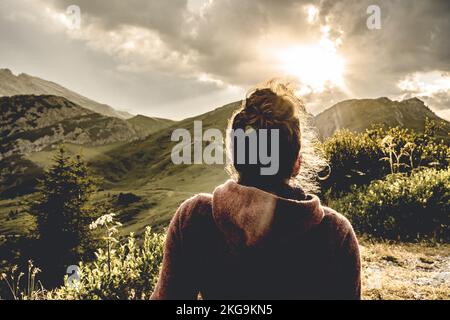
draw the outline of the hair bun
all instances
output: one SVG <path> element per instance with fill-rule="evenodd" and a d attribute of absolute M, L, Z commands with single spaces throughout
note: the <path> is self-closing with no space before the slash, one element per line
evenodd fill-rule
<path fill-rule="evenodd" d="M 257 89 L 250 94 L 245 101 L 243 112 L 244 113 L 249 125 L 255 125 L 259 128 L 273 127 L 293 120 L 298 120 L 298 101 L 292 101 L 294 96 L 289 94 L 281 94 L 269 88 L 262 89 Z"/>

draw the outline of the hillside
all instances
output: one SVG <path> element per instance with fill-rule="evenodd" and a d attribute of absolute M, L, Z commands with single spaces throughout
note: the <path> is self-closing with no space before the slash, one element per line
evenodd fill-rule
<path fill-rule="evenodd" d="M 120 119 L 104 116 L 86 109 L 62 97 L 44 95 L 40 96 L 28 95 L 20 95 L 22 96 L 4 97 L 0 98 L 1 122 L 0 134 L 2 138 L 0 146 L 0 160 L 15 154 L 28 154 L 40 151 L 50 146 L 63 142 L 69 142 L 81 145 L 103 145 L 120 141 L 130 141 L 139 137 L 130 123 Z"/>
<path fill-rule="evenodd" d="M 142 115 L 138 115 L 134 117 L 127 120 L 139 134 L 141 136 L 147 136 L 162 129 L 166 128 L 175 123 L 175 121 L 153 117 L 149 117 Z"/>
<path fill-rule="evenodd" d="M 203 120 L 203 130 L 210 128 L 218 128 L 224 130 L 233 111 L 240 107 L 240 103 L 236 102 L 199 116 L 184 120 L 158 132 L 145 139 L 120 146 L 106 153 L 107 157 L 93 159 L 91 165 L 98 174 L 105 178 L 106 183 L 105 187 L 114 192 L 130 192 L 138 195 L 140 200 L 127 209 L 125 224 L 127 231 L 141 231 L 145 225 L 151 225 L 164 226 L 172 215 L 177 205 L 185 199 L 198 192 L 211 192 L 216 185 L 224 181 L 227 177 L 223 165 L 184 165 L 176 166 L 171 162 L 170 153 L 176 143 L 170 141 L 173 130 L 177 128 L 185 128 L 193 132 L 193 122 L 197 120 Z M 436 120 L 443 120 L 434 115 L 419 99 L 413 99 L 400 102 L 394 102 L 385 98 L 376 99 L 356 100 L 345 101 L 331 108 L 318 116 L 314 120 L 323 136 L 328 136 L 337 130 L 343 128 L 357 131 L 361 131 L 377 123 L 393 126 L 399 125 L 418 130 L 423 130 L 426 117 Z"/>
<path fill-rule="evenodd" d="M 0 197 L 12 197 L 31 192 L 36 184 L 36 180 L 51 161 L 54 148 L 61 143 L 65 143 L 69 153 L 73 154 L 82 153 L 87 160 L 102 156 L 105 152 L 124 144 L 144 137 L 174 123 L 170 120 L 140 116 L 135 117 L 128 120 L 105 116 L 82 107 L 63 97 L 48 95 L 18 95 L 10 97 L 0 97 L 0 138 Z"/>
<path fill-rule="evenodd" d="M 203 125 L 203 130 L 210 128 L 218 128 L 225 131 L 227 122 L 233 111 L 239 107 L 241 103 L 233 103 L 225 106 L 199 116 L 183 120 L 155 133 L 148 138 L 127 144 L 113 150 L 108 153 L 109 157 L 115 160 L 111 163 L 93 162 L 94 168 L 101 173 L 107 179 L 112 182 L 126 183 L 126 181 L 131 180 L 137 183 L 136 178 L 143 183 L 149 180 L 154 180 L 156 176 L 165 176 L 172 167 L 180 168 L 172 164 L 170 156 L 172 149 L 178 142 L 171 142 L 171 135 L 174 130 L 178 128 L 188 129 L 192 134 L 194 121 L 202 121 Z"/>
<path fill-rule="evenodd" d="M 40 78 L 28 75 L 23 73 L 16 76 L 8 69 L 0 69 L 0 96 L 29 95 L 53 95 L 63 97 L 87 109 L 106 116 L 127 119 L 133 117 L 132 115 L 126 112 L 118 111 L 107 105 L 96 102 L 53 82 L 47 81 Z"/>
<path fill-rule="evenodd" d="M 240 102 L 235 102 L 202 115 L 181 121 L 152 135 L 145 139 L 120 146 L 106 153 L 101 157 L 91 160 L 91 166 L 95 172 L 104 178 L 105 183 L 104 187 L 108 190 L 107 194 L 131 193 L 137 196 L 139 200 L 125 207 L 119 207 L 121 214 L 121 221 L 125 223 L 124 233 L 134 231 L 139 233 L 148 225 L 164 228 L 172 216 L 176 207 L 187 198 L 198 192 L 212 192 L 214 187 L 227 179 L 223 165 L 174 165 L 171 160 L 171 150 L 177 143 L 171 141 L 171 133 L 178 128 L 184 128 L 193 131 L 193 122 L 199 120 L 203 121 L 203 130 L 210 128 L 219 128 L 225 130 L 229 118 L 234 111 L 240 107 Z"/>
<path fill-rule="evenodd" d="M 133 126 L 124 120 L 117 118 L 104 116 L 81 107 L 62 97 L 50 96 L 19 95 L 17 96 L 0 98 L 0 196 L 5 197 L 10 197 L 31 192 L 36 184 L 36 178 L 42 174 L 43 165 L 27 158 L 44 150 L 51 150 L 60 143 L 71 143 L 75 145 L 96 148 L 108 145 L 131 141 L 141 137 L 136 131 Z"/>
<path fill-rule="evenodd" d="M 388 127 L 401 126 L 419 131 L 423 131 L 426 118 L 444 123 L 442 135 L 445 136 L 450 130 L 450 123 L 440 118 L 427 107 L 424 102 L 416 98 L 400 101 L 393 101 L 387 98 L 379 98 L 377 99 L 353 99 L 340 102 L 319 114 L 315 118 L 315 124 L 322 139 L 326 139 L 339 129 L 347 128 L 351 131 L 361 132 L 375 124 L 381 124 Z"/>
<path fill-rule="evenodd" d="M 240 102 L 235 102 L 207 113 L 178 122 L 174 122 L 137 116 L 127 121 L 133 128 L 143 127 L 145 135 L 152 133 L 144 139 L 107 145 L 103 148 L 84 146 L 82 152 L 86 155 L 90 166 L 96 174 L 103 178 L 105 191 L 99 196 L 99 200 L 117 201 L 115 197 L 121 193 L 134 195 L 135 202 L 125 205 L 117 204 L 117 212 L 121 214 L 121 219 L 125 224 L 124 234 L 131 231 L 141 232 L 148 225 L 164 228 L 176 209 L 182 201 L 198 192 L 211 192 L 215 186 L 223 182 L 227 177 L 223 165 L 174 165 L 171 160 L 171 151 L 177 142 L 171 142 L 171 133 L 178 128 L 185 128 L 193 132 L 193 122 L 200 119 L 203 123 L 203 130 L 210 128 L 218 128 L 225 130 L 229 117 L 240 106 Z M 337 104 L 314 119 L 323 137 L 328 136 L 338 129 L 345 128 L 357 131 L 361 131 L 377 123 L 381 123 L 390 126 L 400 125 L 421 131 L 426 118 L 442 120 L 436 116 L 418 99 L 395 102 L 385 98 L 378 99 L 350 100 Z M 18 163 L 28 162 L 40 168 L 45 167 L 52 155 L 51 151 L 43 150 L 27 156 Z M 72 153 L 79 151 L 76 145 L 69 145 Z M 27 170 L 32 173 L 37 169 L 31 165 Z"/>
<path fill-rule="evenodd" d="M 185 128 L 193 132 L 193 122 L 199 120 L 203 121 L 203 130 L 211 128 L 218 128 L 223 130 L 227 127 L 227 122 L 233 111 L 240 107 L 240 102 L 235 102 L 199 116 L 183 120 L 172 125 L 143 140 L 124 145 L 112 150 L 109 154 L 115 163 L 92 163 L 109 181 L 116 183 L 124 183 L 128 180 L 132 180 L 136 183 L 137 179 L 143 183 L 165 175 L 167 170 L 171 170 L 173 166 L 170 160 L 170 152 L 175 144 L 170 141 L 172 131 L 177 128 Z M 338 130 L 343 128 L 359 132 L 369 128 L 375 124 L 382 124 L 388 127 L 401 126 L 419 131 L 423 131 L 426 118 L 444 123 L 442 134 L 450 132 L 450 123 L 438 117 L 420 100 L 416 98 L 398 102 L 383 98 L 375 99 L 349 100 L 338 103 L 312 119 L 321 137 L 328 137 Z M 142 174 L 146 172 L 150 174 Z"/>

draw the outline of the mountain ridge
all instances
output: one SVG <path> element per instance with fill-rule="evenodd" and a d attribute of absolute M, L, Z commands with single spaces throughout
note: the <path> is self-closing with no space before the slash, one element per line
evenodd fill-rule
<path fill-rule="evenodd" d="M 15 154 L 27 154 L 39 151 L 57 143 L 69 142 L 81 145 L 103 145 L 120 141 L 132 141 L 139 137 L 132 125 L 126 121 L 118 118 L 105 116 L 82 107 L 63 97 L 48 95 L 18 95 L 10 97 L 0 97 L 0 108 L 1 112 L 0 123 L 0 135 L 2 139 L 0 146 L 0 160 Z"/>
<path fill-rule="evenodd" d="M 349 129 L 350 131 L 361 132 L 375 124 L 382 125 L 389 127 L 399 126 L 404 127 L 418 131 L 424 131 L 425 119 L 437 121 L 443 123 L 444 127 L 441 134 L 445 136 L 445 131 L 450 132 L 450 122 L 441 118 L 434 113 L 423 101 L 416 97 L 400 101 L 392 100 L 386 97 L 381 97 L 376 99 L 351 99 L 342 101 L 316 115 L 313 122 L 317 128 L 319 136 L 322 140 L 329 137 L 338 130 L 343 129 Z"/>
<path fill-rule="evenodd" d="M 135 178 L 144 184 L 148 182 L 143 173 L 148 171 L 152 181 L 165 174 L 158 171 L 165 170 L 174 170 L 170 160 L 170 150 L 176 143 L 170 141 L 171 133 L 176 128 L 187 128 L 192 134 L 194 121 L 202 121 L 204 130 L 211 128 L 216 128 L 224 132 L 227 126 L 228 120 L 234 111 L 241 107 L 241 102 L 237 101 L 215 109 L 209 112 L 177 122 L 174 126 L 168 127 L 145 139 L 115 148 L 109 151 L 109 159 L 114 159 L 114 163 L 93 162 L 93 166 L 102 173 L 102 176 L 109 177 L 113 182 Z M 311 119 L 312 124 L 316 126 L 319 138 L 327 138 L 340 129 L 347 129 L 358 132 L 368 129 L 377 124 L 388 126 L 400 126 L 419 131 L 423 131 L 426 118 L 444 123 L 444 131 L 440 133 L 445 135 L 445 130 L 450 133 L 450 122 L 438 117 L 419 98 L 414 98 L 401 101 L 394 101 L 383 97 L 376 99 L 350 99 L 338 103 Z M 337 122 L 332 120 L 332 115 L 336 115 Z M 348 110 L 340 111 L 342 105 Z M 348 119 L 342 119 L 342 115 L 347 115 Z M 364 110 L 371 108 L 370 112 Z M 182 170 L 188 169 L 181 166 Z M 361 119 L 355 119 L 356 115 Z"/>
<path fill-rule="evenodd" d="M 155 117 L 150 117 L 143 115 L 139 114 L 125 121 L 131 124 L 138 133 L 142 136 L 147 136 L 151 134 L 169 126 L 177 122 L 172 120 Z"/>

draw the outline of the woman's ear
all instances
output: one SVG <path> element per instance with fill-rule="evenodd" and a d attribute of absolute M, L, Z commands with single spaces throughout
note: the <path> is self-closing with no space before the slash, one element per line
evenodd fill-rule
<path fill-rule="evenodd" d="M 294 177 L 298 175 L 300 171 L 302 160 L 301 154 L 299 154 L 295 163 L 294 166 L 292 174 L 292 177 Z"/>

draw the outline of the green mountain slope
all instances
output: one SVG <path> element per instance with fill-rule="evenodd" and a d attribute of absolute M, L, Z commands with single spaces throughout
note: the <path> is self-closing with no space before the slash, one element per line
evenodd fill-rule
<path fill-rule="evenodd" d="M 178 122 L 162 121 L 162 128 L 157 129 L 144 139 L 120 143 L 99 148 L 83 147 L 90 166 L 96 174 L 104 178 L 105 191 L 98 195 L 98 201 L 106 200 L 113 204 L 125 225 L 124 233 L 132 231 L 140 233 L 148 224 L 160 228 L 165 227 L 179 204 L 186 199 L 199 192 L 212 192 L 215 186 L 227 179 L 223 165 L 174 165 L 171 160 L 171 151 L 177 143 L 171 141 L 172 132 L 179 128 L 185 128 L 193 134 L 194 121 L 201 120 L 203 124 L 203 132 L 210 128 L 217 128 L 225 131 L 228 120 L 233 112 L 241 106 L 239 101 L 201 115 Z M 328 137 L 337 130 L 344 128 L 356 131 L 361 131 L 377 123 L 392 126 L 398 125 L 422 131 L 426 118 L 442 121 L 418 99 L 412 99 L 401 102 L 396 102 L 385 98 L 375 99 L 351 100 L 341 102 L 317 116 L 314 120 L 322 137 Z M 155 128 L 155 123 L 159 124 L 160 120 L 139 116 L 127 121 L 132 127 Z M 27 156 L 26 160 L 41 167 L 46 165 L 52 153 L 45 150 Z M 117 202 L 121 194 L 131 194 L 132 203 L 124 204 Z M 78 151 L 78 146 L 68 144 L 73 153 Z M 448 122 L 444 122 L 444 134 L 449 132 Z"/>
<path fill-rule="evenodd" d="M 158 118 L 154 117 L 149 117 L 142 115 L 138 115 L 134 117 L 127 120 L 139 134 L 141 136 L 145 137 L 149 135 L 162 129 L 166 128 L 175 123 L 175 121 L 171 120 Z"/>
<path fill-rule="evenodd" d="M 176 143 L 170 141 L 173 130 L 180 128 L 188 129 L 193 134 L 193 121 L 202 120 L 204 130 L 211 128 L 225 129 L 230 115 L 239 107 L 241 103 L 233 103 L 205 114 L 179 122 L 150 136 L 146 140 L 137 141 L 121 146 L 106 153 L 107 157 L 92 160 L 92 166 L 96 172 L 105 178 L 107 182 L 106 188 L 115 192 L 131 192 L 138 195 L 141 199 L 127 215 L 126 231 L 140 231 L 147 225 L 164 226 L 172 216 L 177 206 L 183 201 L 194 194 L 201 192 L 212 192 L 215 186 L 227 179 L 223 165 L 174 165 L 170 157 L 171 151 Z M 314 120 L 323 136 L 329 136 L 338 129 L 345 128 L 356 131 L 361 131 L 377 123 L 393 126 L 399 125 L 422 131 L 426 118 L 442 121 L 418 99 L 413 99 L 397 103 L 385 98 L 380 99 L 351 100 L 340 103 L 319 115 Z"/>
<path fill-rule="evenodd" d="M 98 172 L 109 181 L 115 183 L 122 185 L 131 182 L 136 185 L 142 185 L 150 181 L 154 181 L 160 178 L 170 174 L 173 170 L 177 171 L 181 169 L 181 166 L 176 166 L 172 163 L 170 155 L 172 148 L 178 143 L 170 141 L 172 133 L 175 129 L 182 128 L 189 130 L 193 136 L 194 121 L 202 121 L 204 130 L 211 128 L 218 128 L 225 131 L 229 117 L 240 105 L 240 103 L 233 103 L 199 116 L 183 120 L 153 134 L 145 139 L 133 142 L 112 150 L 106 154 L 114 161 L 93 161 L 92 166 Z"/>
<path fill-rule="evenodd" d="M 140 200 L 126 208 L 118 208 L 125 226 L 124 233 L 132 231 L 140 233 L 148 225 L 159 227 L 165 227 L 172 216 L 177 206 L 186 199 L 199 192 L 212 192 L 214 187 L 226 180 L 227 176 L 224 170 L 224 165 L 174 165 L 171 160 L 171 150 L 178 142 L 171 142 L 171 133 L 178 128 L 185 128 L 193 134 L 193 121 L 201 120 L 203 124 L 203 130 L 210 128 L 218 128 L 225 131 L 228 119 L 234 111 L 240 107 L 240 102 L 227 105 L 202 115 L 184 120 L 155 133 L 143 140 L 133 142 L 119 147 L 106 153 L 101 159 L 93 159 L 90 165 L 96 173 L 105 178 L 105 187 L 109 194 L 114 194 L 130 192 L 138 196 Z"/>
<path fill-rule="evenodd" d="M 5 197 L 10 197 L 31 192 L 36 184 L 36 178 L 40 176 L 45 164 L 33 161 L 32 155 L 41 152 L 49 152 L 61 143 L 69 143 L 90 148 L 100 148 L 108 145 L 131 141 L 140 137 L 132 125 L 124 120 L 113 117 L 107 117 L 83 108 L 64 98 L 55 96 L 48 96 L 21 95 L 10 97 L 0 97 L 0 196 Z M 51 159 L 50 154 L 47 163 Z"/>

